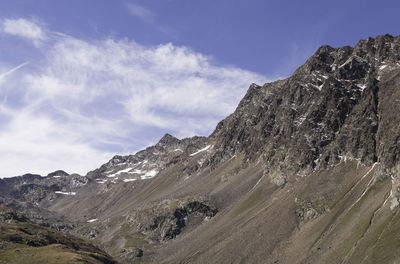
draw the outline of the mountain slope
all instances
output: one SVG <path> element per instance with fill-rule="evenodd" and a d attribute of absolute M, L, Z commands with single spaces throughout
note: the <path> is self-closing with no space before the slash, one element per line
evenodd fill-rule
<path fill-rule="evenodd" d="M 219 124 L 209 137 L 194 137 L 180 140 L 167 134 L 156 145 L 130 156 L 116 156 L 98 169 L 88 173 L 85 177 L 77 175 L 50 175 L 44 178 L 34 177 L 7 179 L 0 183 L 0 193 L 4 198 L 19 203 L 23 202 L 62 217 L 64 222 L 71 224 L 70 232 L 85 237 L 102 246 L 121 262 L 165 263 L 392 263 L 400 259 L 398 248 L 399 163 L 400 115 L 400 37 L 385 35 L 360 41 L 355 47 L 334 48 L 324 45 L 289 78 L 260 86 L 252 84 L 234 112 Z M 48 221 L 51 226 L 53 221 L 49 216 Z"/>
<path fill-rule="evenodd" d="M 37 225 L 28 220 L 25 216 L 20 215 L 12 210 L 0 207 L 0 243 L 1 247 L 0 254 L 0 259 L 1 263 L 94 263 L 98 263 L 111 264 L 116 263 L 112 258 L 99 249 L 84 241 L 70 235 Z"/>

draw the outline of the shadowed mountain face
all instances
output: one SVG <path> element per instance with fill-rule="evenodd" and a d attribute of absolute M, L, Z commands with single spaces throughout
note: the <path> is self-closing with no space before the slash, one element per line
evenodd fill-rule
<path fill-rule="evenodd" d="M 334 48 L 324 45 L 289 78 L 260 86 L 252 84 L 234 113 L 219 123 L 211 136 L 179 139 L 167 134 L 155 145 L 133 155 L 113 157 L 109 162 L 83 176 L 57 171 L 45 177 L 30 175 L 0 180 L 1 203 L 16 210 L 23 210 L 34 222 L 78 235 L 100 246 L 122 263 L 393 263 L 400 260 L 398 236 L 400 231 L 399 221 L 400 135 L 400 38 L 386 35 L 360 41 L 355 47 Z"/>

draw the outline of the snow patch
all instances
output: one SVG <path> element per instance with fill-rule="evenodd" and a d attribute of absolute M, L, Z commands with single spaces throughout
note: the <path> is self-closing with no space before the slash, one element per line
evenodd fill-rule
<path fill-rule="evenodd" d="M 53 176 L 53 178 L 61 178 L 61 176 Z"/>
<path fill-rule="evenodd" d="M 132 182 L 138 180 L 136 179 L 125 179 L 122 181 L 127 182 Z"/>
<path fill-rule="evenodd" d="M 366 85 L 364 84 L 357 84 L 357 88 L 358 86 L 362 92 L 366 87 Z"/>
<path fill-rule="evenodd" d="M 67 192 L 55 191 L 56 194 L 71 195 L 76 195 L 76 192 Z"/>
<path fill-rule="evenodd" d="M 97 221 L 99 219 L 95 218 L 97 219 L 91 219 L 86 222 L 91 223 Z"/>
<path fill-rule="evenodd" d="M 385 65 L 385 64 L 381 66 L 380 65 L 379 70 L 381 70 L 385 69 L 388 65 Z"/>
<path fill-rule="evenodd" d="M 209 145 L 205 147 L 204 148 L 199 150 L 196 152 L 189 155 L 190 156 L 194 156 L 209 149 L 211 146 L 212 145 Z"/>
<path fill-rule="evenodd" d="M 338 67 L 338 68 L 342 68 L 343 67 L 347 64 L 351 62 L 352 57 L 349 57 L 351 58 L 347 58 L 349 59 L 343 63 L 343 64 Z"/>
<path fill-rule="evenodd" d="M 149 179 L 155 177 L 158 173 L 159 172 L 155 169 L 152 169 L 152 170 L 145 172 L 145 174 L 141 176 L 141 178 L 142 180 L 147 179 Z"/>
<path fill-rule="evenodd" d="M 106 183 L 108 181 L 106 180 L 100 180 L 102 181 L 97 181 L 97 183 L 102 184 Z"/>
<path fill-rule="evenodd" d="M 108 175 L 106 176 L 110 178 L 112 177 L 116 177 L 118 175 L 122 173 L 127 173 L 133 168 L 128 168 L 118 171 L 115 173 Z"/>

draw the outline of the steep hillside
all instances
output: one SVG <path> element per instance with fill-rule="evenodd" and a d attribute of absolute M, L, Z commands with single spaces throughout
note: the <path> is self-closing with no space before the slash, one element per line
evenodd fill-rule
<path fill-rule="evenodd" d="M 12 210 L 0 206 L 0 263 L 53 263 L 89 263 L 98 264 L 96 263 L 111 264 L 116 263 L 112 258 L 102 251 L 85 241 L 76 237 L 34 224 L 27 218 Z"/>
<path fill-rule="evenodd" d="M 71 175 L 59 172 L 44 177 L 29 175 L 0 181 L 0 194 L 5 202 L 17 208 L 30 208 L 32 215 L 51 214 L 39 223 L 54 226 L 55 218 L 61 218 L 65 230 L 93 241 L 122 263 L 250 263 L 393 263 L 400 260 L 399 250 L 399 206 L 400 103 L 400 37 L 385 35 L 360 41 L 355 47 L 334 48 L 324 45 L 289 78 L 262 85 L 252 84 L 235 111 L 218 125 L 210 136 L 179 139 L 167 134 L 155 145 L 130 156 L 115 156 L 108 162 L 85 176 Z"/>

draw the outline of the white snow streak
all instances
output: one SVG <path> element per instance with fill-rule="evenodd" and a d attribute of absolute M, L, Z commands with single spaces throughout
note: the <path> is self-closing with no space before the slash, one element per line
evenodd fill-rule
<path fill-rule="evenodd" d="M 112 177 L 116 177 L 118 175 L 122 173 L 127 173 L 133 168 L 128 168 L 118 171 L 115 173 L 108 175 L 106 176 L 110 178 Z"/>
<path fill-rule="evenodd" d="M 264 178 L 265 174 L 263 174 L 261 178 L 260 176 L 260 178 L 252 188 L 250 191 L 250 192 L 254 189 L 255 189 L 258 184 L 260 183 L 263 178 Z"/>
<path fill-rule="evenodd" d="M 367 186 L 364 191 L 361 195 L 356 201 L 357 202 L 353 203 L 349 210 L 356 204 L 360 201 L 367 192 L 368 191 L 371 184 L 375 178 L 373 177 L 367 185 Z M 368 170 L 366 174 L 363 175 L 359 182 L 361 182 L 365 177 L 369 175 L 374 168 L 378 163 L 377 161 L 376 163 L 374 163 L 372 167 Z"/>
<path fill-rule="evenodd" d="M 190 156 L 194 156 L 204 151 L 208 150 L 211 146 L 212 145 L 209 145 L 207 146 L 202 149 L 201 149 L 194 153 L 190 154 Z"/>
<path fill-rule="evenodd" d="M 71 195 L 76 195 L 76 192 L 67 192 L 55 191 L 56 194 Z"/>
<path fill-rule="evenodd" d="M 127 182 L 132 182 L 138 180 L 136 179 L 125 179 L 122 181 Z"/>
<path fill-rule="evenodd" d="M 96 180 L 99 184 L 103 184 L 107 182 L 107 180 L 106 179 L 102 180 L 104 179 L 98 179 Z"/>

